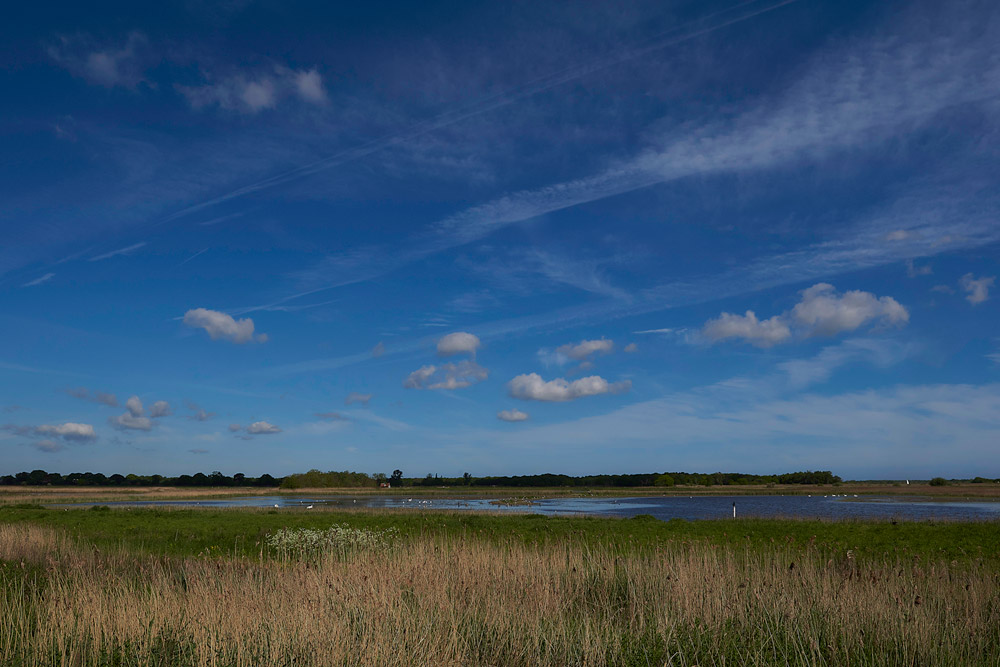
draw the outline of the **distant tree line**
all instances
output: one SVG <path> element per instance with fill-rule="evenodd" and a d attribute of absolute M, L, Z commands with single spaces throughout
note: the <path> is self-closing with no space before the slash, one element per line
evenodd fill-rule
<path fill-rule="evenodd" d="M 284 479 L 265 474 L 258 477 L 248 477 L 242 473 L 237 473 L 230 477 L 216 470 L 208 475 L 200 472 L 193 475 L 182 475 L 175 477 L 156 475 L 114 474 L 107 476 L 101 473 L 72 473 L 65 475 L 38 470 L 0 477 L 0 486 L 73 486 L 132 487 L 156 486 L 197 487 L 278 487 Z"/>
<path fill-rule="evenodd" d="M 383 482 L 389 482 L 393 487 L 406 486 L 457 487 L 467 486 L 482 487 L 611 487 L 618 488 L 687 485 L 722 485 L 799 484 L 832 484 L 842 482 L 841 478 L 829 471 L 807 471 L 773 475 L 754 475 L 742 473 L 716 473 L 706 474 L 681 472 L 575 476 L 552 474 L 474 477 L 467 473 L 460 477 L 443 477 L 429 473 L 424 478 L 404 478 L 400 470 L 395 470 L 389 478 L 383 473 L 370 474 L 345 471 L 322 472 L 314 469 L 305 473 L 293 474 L 284 478 L 281 488 L 341 488 L 376 487 Z"/>
<path fill-rule="evenodd" d="M 80 486 L 129 487 L 158 486 L 191 487 L 279 487 L 287 489 L 308 488 L 352 488 L 377 487 L 383 483 L 390 483 L 392 487 L 551 487 L 605 487 L 609 488 L 691 486 L 729 486 L 779 484 L 837 484 L 843 480 L 829 471 L 805 471 L 771 475 L 757 475 L 742 473 L 695 473 L 677 472 L 574 476 L 548 473 L 535 475 L 475 477 L 467 473 L 460 477 L 443 477 L 432 474 L 421 477 L 406 478 L 398 468 L 392 474 L 313 470 L 277 478 L 265 473 L 258 477 L 249 477 L 240 472 L 229 477 L 218 471 L 173 477 L 158 475 L 115 474 L 107 476 L 101 473 L 86 472 L 63 475 L 40 470 L 0 476 L 0 486 Z M 989 483 L 1000 481 L 982 477 L 946 480 L 937 476 L 929 482 L 934 486 L 960 482 Z"/>

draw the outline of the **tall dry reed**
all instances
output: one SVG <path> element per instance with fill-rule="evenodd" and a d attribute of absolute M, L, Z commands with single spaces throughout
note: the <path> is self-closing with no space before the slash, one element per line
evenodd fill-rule
<path fill-rule="evenodd" d="M 850 552 L 831 559 L 807 551 L 786 549 L 746 551 L 699 544 L 668 544 L 659 549 L 633 552 L 568 544 L 546 548 L 463 539 L 419 538 L 388 549 L 306 560 L 264 557 L 255 560 L 216 558 L 167 559 L 75 546 L 53 531 L 32 527 L 0 526 L 0 605 L 0 663 L 7 665 L 428 665 L 711 664 L 954 665 L 1000 664 L 1000 584 L 997 573 L 979 564 L 892 562 L 859 564 Z"/>

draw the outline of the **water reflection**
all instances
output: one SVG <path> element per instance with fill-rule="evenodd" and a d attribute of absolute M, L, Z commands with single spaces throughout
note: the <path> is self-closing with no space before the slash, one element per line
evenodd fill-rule
<path fill-rule="evenodd" d="M 405 498 L 397 496 L 319 496 L 303 497 L 269 496 L 233 497 L 214 500 L 160 501 L 118 501 L 105 504 L 121 506 L 154 506 L 223 508 L 246 507 L 289 509 L 314 507 L 361 508 L 398 508 L 418 510 L 469 510 L 511 512 L 529 512 L 547 515 L 590 515 L 628 517 L 645 514 L 664 520 L 677 518 L 689 520 L 726 518 L 732 516 L 734 503 L 739 517 L 789 517 L 834 519 L 871 518 L 915 520 L 938 519 L 982 520 L 1000 518 L 1000 501 L 944 501 L 918 497 L 817 496 L 723 496 L 608 498 L 567 498 L 533 499 L 530 504 L 497 504 L 497 499 L 465 498 Z"/>

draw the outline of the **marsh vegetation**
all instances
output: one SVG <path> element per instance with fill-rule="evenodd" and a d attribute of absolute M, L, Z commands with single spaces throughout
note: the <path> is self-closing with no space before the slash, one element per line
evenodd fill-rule
<path fill-rule="evenodd" d="M 641 518 L 632 520 L 358 512 L 314 513 L 4 509 L 0 515 L 0 665 L 330 665 L 375 664 L 617 665 L 828 664 L 832 665 L 997 664 L 1000 659 L 1000 570 L 996 556 L 997 524 L 890 524 L 790 521 L 662 522 Z"/>

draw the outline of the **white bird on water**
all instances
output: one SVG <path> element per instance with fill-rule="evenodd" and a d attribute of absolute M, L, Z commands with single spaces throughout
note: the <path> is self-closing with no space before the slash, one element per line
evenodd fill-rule
<path fill-rule="evenodd" d="M 307 509 L 311 509 L 315 506 L 311 505 L 309 505 L 305 508 Z"/>

